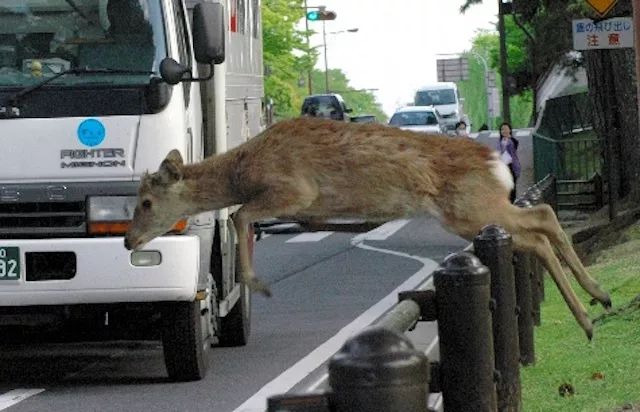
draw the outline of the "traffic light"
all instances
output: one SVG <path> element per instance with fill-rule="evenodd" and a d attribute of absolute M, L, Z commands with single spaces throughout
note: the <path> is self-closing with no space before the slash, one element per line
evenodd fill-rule
<path fill-rule="evenodd" d="M 313 11 L 309 11 L 306 16 L 309 21 L 332 20 L 336 19 L 336 14 L 334 11 L 322 10 L 315 10 Z"/>

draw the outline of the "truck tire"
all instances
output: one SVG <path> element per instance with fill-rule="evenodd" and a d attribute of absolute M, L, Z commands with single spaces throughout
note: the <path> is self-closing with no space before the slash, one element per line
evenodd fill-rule
<path fill-rule="evenodd" d="M 169 378 L 174 381 L 192 381 L 204 378 L 208 366 L 211 341 L 206 337 L 207 331 L 203 329 L 202 313 L 199 300 L 191 302 L 173 302 L 165 304 L 162 308 L 162 340 L 165 363 Z"/>
<path fill-rule="evenodd" d="M 240 286 L 240 297 L 234 306 L 225 317 L 219 318 L 218 327 L 218 345 L 225 347 L 243 346 L 247 344 L 249 339 L 251 327 L 251 292 L 247 286 L 241 283 L 236 279 L 237 284 Z M 215 281 L 220 282 L 222 278 L 221 270 L 222 266 L 220 248 L 220 239 L 218 230 L 216 230 L 212 251 L 211 268 Z M 253 256 L 254 236 L 253 224 L 248 230 L 249 253 Z M 234 259 L 236 262 L 235 266 L 236 276 L 237 278 L 238 262 L 238 248 L 236 245 Z M 221 299 L 224 297 L 220 296 L 217 298 Z"/>
<path fill-rule="evenodd" d="M 247 285 L 240 284 L 240 296 L 236 304 L 226 316 L 220 319 L 220 328 L 219 345 L 224 347 L 243 346 L 247 344 L 250 336 L 251 318 L 251 293 Z"/>

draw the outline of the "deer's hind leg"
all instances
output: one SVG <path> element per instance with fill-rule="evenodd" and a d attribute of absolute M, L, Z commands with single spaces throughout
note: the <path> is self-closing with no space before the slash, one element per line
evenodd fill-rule
<path fill-rule="evenodd" d="M 513 234 L 514 247 L 521 250 L 531 251 L 537 255 L 553 279 L 561 293 L 564 299 L 578 323 L 584 330 L 589 340 L 591 340 L 593 333 L 593 327 L 586 310 L 575 293 L 563 271 L 560 262 L 556 256 L 550 243 L 547 237 L 538 233 L 525 231 Z"/>
<path fill-rule="evenodd" d="M 593 298 L 601 303 L 607 309 L 611 307 L 611 301 L 609 295 L 601 287 L 597 281 L 590 276 L 577 255 L 570 240 L 560 225 L 552 208 L 546 204 L 542 204 L 531 208 L 525 209 L 521 209 L 524 213 L 522 220 L 524 227 L 535 232 L 544 234 L 556 248 L 573 273 L 581 287 L 590 294 Z"/>
<path fill-rule="evenodd" d="M 240 275 L 242 282 L 246 284 L 254 291 L 260 292 L 267 296 L 271 296 L 271 292 L 268 286 L 255 275 L 250 257 L 247 242 L 243 240 L 248 236 L 248 225 L 263 218 L 283 216 L 293 216 L 310 205 L 318 197 L 318 190 L 316 186 L 305 180 L 301 180 L 287 186 L 285 190 L 266 190 L 241 206 L 233 216 L 234 225 L 239 241 L 238 247 Z"/>

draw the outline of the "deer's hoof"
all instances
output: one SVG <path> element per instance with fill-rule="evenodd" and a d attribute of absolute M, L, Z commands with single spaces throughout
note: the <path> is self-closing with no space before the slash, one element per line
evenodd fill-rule
<path fill-rule="evenodd" d="M 254 277 L 247 281 L 247 284 L 252 291 L 254 292 L 258 292 L 262 294 L 267 297 L 271 297 L 272 295 L 270 289 L 265 283 L 258 279 Z"/>
<path fill-rule="evenodd" d="M 599 303 L 608 311 L 611 309 L 612 305 L 611 299 L 607 293 L 603 298 L 592 298 L 590 301 L 590 305 L 593 306 L 597 305 Z"/>

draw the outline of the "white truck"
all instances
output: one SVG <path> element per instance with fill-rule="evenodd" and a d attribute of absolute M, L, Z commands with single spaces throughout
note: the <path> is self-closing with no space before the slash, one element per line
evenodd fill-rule
<path fill-rule="evenodd" d="M 100 339 L 160 338 L 169 377 L 175 380 L 196 380 L 205 376 L 211 344 L 244 345 L 249 337 L 251 296 L 247 288 L 236 280 L 235 255 L 237 242 L 253 242 L 253 232 L 248 239 L 236 239 L 229 210 L 210 211 L 176 224 L 171 232 L 151 242 L 144 250 L 130 252 L 123 246 L 123 236 L 132 217 L 140 176 L 155 171 L 168 152 L 176 147 L 188 163 L 239 145 L 264 129 L 262 41 L 259 0 L 1 0 L 0 13 L 0 336 L 5 339 L 13 333 L 48 330 L 55 334 L 71 329 L 77 339 L 86 339 L 90 331 Z"/>
<path fill-rule="evenodd" d="M 420 87 L 416 92 L 414 98 L 414 106 L 433 106 L 439 112 L 444 128 L 451 131 L 455 130 L 456 124 L 460 121 L 464 121 L 469 124 L 463 111 L 463 100 L 460 96 L 456 83 L 452 82 L 439 82 Z"/>

